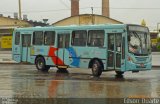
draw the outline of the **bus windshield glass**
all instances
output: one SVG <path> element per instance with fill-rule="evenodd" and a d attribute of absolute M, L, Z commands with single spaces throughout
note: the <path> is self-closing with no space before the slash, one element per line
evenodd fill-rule
<path fill-rule="evenodd" d="M 134 54 L 137 55 L 147 55 L 151 52 L 150 37 L 149 33 L 148 28 L 144 27 L 136 26 L 138 27 L 134 26 L 130 26 L 128 31 L 129 35 L 128 37 L 129 39 L 128 43 L 129 47 L 129 52 Z"/>

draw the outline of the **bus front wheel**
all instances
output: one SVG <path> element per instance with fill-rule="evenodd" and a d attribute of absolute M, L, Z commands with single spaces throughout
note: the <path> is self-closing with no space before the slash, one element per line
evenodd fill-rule
<path fill-rule="evenodd" d="M 125 72 L 119 71 L 114 71 L 116 72 L 116 76 L 122 76 L 124 73 Z"/>
<path fill-rule="evenodd" d="M 43 57 L 39 57 L 37 58 L 36 59 L 36 63 L 35 61 L 36 67 L 37 69 L 41 71 L 46 71 L 47 72 L 50 68 L 50 66 L 47 66 Z"/>
<path fill-rule="evenodd" d="M 98 77 L 102 74 L 102 66 L 98 60 L 94 60 L 92 66 L 92 72 L 93 76 Z"/>

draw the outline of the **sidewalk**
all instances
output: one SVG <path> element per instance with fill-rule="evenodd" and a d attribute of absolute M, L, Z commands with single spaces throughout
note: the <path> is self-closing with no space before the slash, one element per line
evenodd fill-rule
<path fill-rule="evenodd" d="M 160 52 L 152 52 L 152 55 L 160 55 Z"/>
<path fill-rule="evenodd" d="M 16 61 L 12 60 L 12 56 L 11 53 L 6 53 L 4 54 L 0 53 L 0 63 L 3 64 L 13 64 L 18 63 Z"/>
<path fill-rule="evenodd" d="M 160 66 L 160 51 L 159 53 L 157 52 L 153 52 L 152 55 L 152 66 Z"/>

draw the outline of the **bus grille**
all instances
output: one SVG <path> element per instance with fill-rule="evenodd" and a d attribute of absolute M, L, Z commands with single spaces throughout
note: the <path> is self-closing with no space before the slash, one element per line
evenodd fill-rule
<path fill-rule="evenodd" d="M 136 61 L 139 62 L 146 62 L 147 61 L 147 57 L 136 57 Z"/>

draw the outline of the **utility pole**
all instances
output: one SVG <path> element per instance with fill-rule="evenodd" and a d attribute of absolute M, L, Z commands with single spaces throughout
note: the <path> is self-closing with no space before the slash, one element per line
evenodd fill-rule
<path fill-rule="evenodd" d="M 91 7 L 92 13 L 93 16 L 93 7 Z"/>
<path fill-rule="evenodd" d="M 21 0 L 19 0 L 19 19 L 22 20 L 22 18 L 21 13 L 22 15 L 21 10 Z"/>
<path fill-rule="evenodd" d="M 92 24 L 94 24 L 93 17 L 93 7 L 91 7 L 92 13 Z"/>

